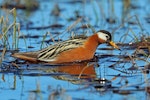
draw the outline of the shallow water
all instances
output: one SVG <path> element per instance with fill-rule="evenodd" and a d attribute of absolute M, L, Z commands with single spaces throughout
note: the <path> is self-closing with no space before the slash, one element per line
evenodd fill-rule
<path fill-rule="evenodd" d="M 108 100 L 127 100 L 148 100 L 150 99 L 149 95 L 150 91 L 149 82 L 150 82 L 149 75 L 149 48 L 136 49 L 145 45 L 136 43 L 142 38 L 149 36 L 149 6 L 148 8 L 149 1 L 136 0 L 136 4 L 133 0 L 130 1 L 130 5 L 124 4 L 128 2 L 124 2 L 119 0 L 113 0 L 109 2 L 105 0 L 97 1 L 89 1 L 91 0 L 83 1 L 76 1 L 72 0 L 60 1 L 38 0 L 39 7 L 33 11 L 29 11 L 22 9 L 17 8 L 17 22 L 19 22 L 21 26 L 20 31 L 20 37 L 18 47 L 19 52 L 32 51 L 38 50 L 47 46 L 54 43 L 53 40 L 57 41 L 66 40 L 73 35 L 85 35 L 89 36 L 95 31 L 102 29 L 109 30 L 113 35 L 113 39 L 120 47 L 122 51 L 116 50 L 105 44 L 101 45 L 97 48 L 96 54 L 96 58 L 92 61 L 62 65 L 31 64 L 11 57 L 11 53 L 16 51 L 12 47 L 12 43 L 13 41 L 11 35 L 12 30 L 8 31 L 10 35 L 8 39 L 10 47 L 6 53 L 0 69 L 0 99 L 5 100 L 74 100 L 78 100 L 82 99 L 91 100 L 103 99 Z M 13 15 L 6 15 L 6 10 L 0 9 L 1 16 L 9 16 L 10 22 L 13 22 Z M 1 53 L 3 49 L 3 45 L 1 40 Z M 1 0 L 1 6 L 5 2 Z M 56 12 L 51 13 L 55 8 Z M 58 5 L 59 9 L 57 8 L 56 4 Z M 57 9 L 60 13 L 58 15 Z"/>

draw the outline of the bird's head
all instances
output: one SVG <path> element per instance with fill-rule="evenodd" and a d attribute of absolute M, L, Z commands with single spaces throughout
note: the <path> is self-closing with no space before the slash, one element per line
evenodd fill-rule
<path fill-rule="evenodd" d="M 109 32 L 105 30 L 101 30 L 96 33 L 98 37 L 100 43 L 107 43 L 114 47 L 115 48 L 120 50 L 120 48 L 112 41 L 112 37 L 110 33 L 111 32 Z"/>

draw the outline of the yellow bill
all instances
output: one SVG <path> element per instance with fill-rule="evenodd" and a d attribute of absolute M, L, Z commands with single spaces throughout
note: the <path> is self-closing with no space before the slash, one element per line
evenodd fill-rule
<path fill-rule="evenodd" d="M 112 41 L 110 41 L 109 44 L 115 48 L 120 50 L 120 48 Z"/>

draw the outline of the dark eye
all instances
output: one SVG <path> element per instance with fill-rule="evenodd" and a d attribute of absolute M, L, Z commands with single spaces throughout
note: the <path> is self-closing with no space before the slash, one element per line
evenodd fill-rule
<path fill-rule="evenodd" d="M 110 36 L 106 35 L 106 38 L 109 39 L 109 37 Z"/>

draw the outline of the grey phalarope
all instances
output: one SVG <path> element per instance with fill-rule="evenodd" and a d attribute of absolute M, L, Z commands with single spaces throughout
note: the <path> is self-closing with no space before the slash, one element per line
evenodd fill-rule
<path fill-rule="evenodd" d="M 119 47 L 110 39 L 112 39 L 111 35 L 108 31 L 102 30 L 99 31 L 85 39 L 81 38 L 77 39 L 72 39 L 60 42 L 57 43 L 53 45 L 51 45 L 43 49 L 38 51 L 28 52 L 16 53 L 12 54 L 12 56 L 17 58 L 32 62 L 38 63 L 39 62 L 44 62 L 52 64 L 56 64 L 72 62 L 80 61 L 89 60 L 93 58 L 98 45 L 104 43 L 108 43 L 112 46 L 117 49 L 119 49 Z"/>

